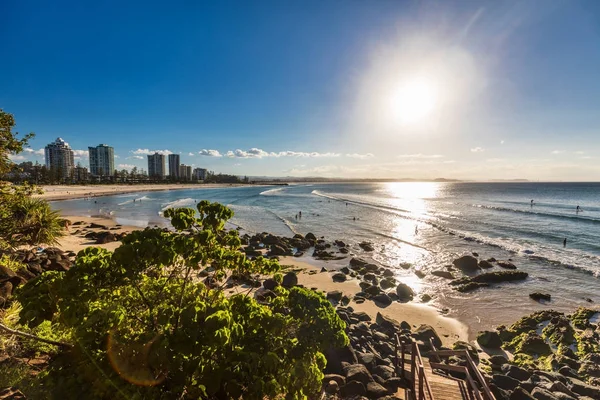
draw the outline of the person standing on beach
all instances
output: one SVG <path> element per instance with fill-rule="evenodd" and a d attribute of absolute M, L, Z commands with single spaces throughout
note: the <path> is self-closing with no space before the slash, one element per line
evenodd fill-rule
<path fill-rule="evenodd" d="M 563 243 L 563 247 L 566 247 L 567 242 L 567 238 L 564 238 Z"/>

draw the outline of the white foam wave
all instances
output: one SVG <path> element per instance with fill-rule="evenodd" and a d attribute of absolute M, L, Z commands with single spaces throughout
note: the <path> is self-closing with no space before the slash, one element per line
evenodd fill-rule
<path fill-rule="evenodd" d="M 192 198 L 183 198 L 185 199 L 180 199 L 167 203 L 165 203 L 161 204 L 161 211 L 171 208 L 185 207 L 186 206 L 193 205 L 196 201 Z"/>
<path fill-rule="evenodd" d="M 275 188 L 277 189 L 272 189 L 264 191 L 260 193 L 259 194 L 259 195 L 268 196 L 272 196 L 277 194 L 283 190 L 283 188 Z"/>

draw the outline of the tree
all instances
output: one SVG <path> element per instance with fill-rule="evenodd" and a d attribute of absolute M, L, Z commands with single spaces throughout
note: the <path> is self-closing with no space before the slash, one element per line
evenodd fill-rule
<path fill-rule="evenodd" d="M 45 321 L 51 321 L 57 329 L 71 331 L 74 348 L 58 361 L 53 362 L 46 384 L 52 387 L 52 397 L 112 399 L 116 391 L 126 398 L 201 399 L 260 399 L 275 398 L 300 399 L 316 393 L 320 388 L 325 362 L 323 351 L 333 346 L 342 346 L 348 343 L 343 322 L 323 295 L 304 288 L 294 287 L 289 290 L 279 286 L 260 303 L 251 296 L 252 286 L 242 293 L 226 296 L 224 286 L 233 280 L 254 283 L 256 274 L 272 274 L 280 269 L 278 262 L 260 257 L 250 261 L 239 249 L 241 242 L 236 229 L 228 232 L 222 228 L 234 212 L 219 204 L 201 200 L 196 210 L 187 208 L 165 210 L 165 216 L 170 219 L 176 232 L 150 228 L 127 235 L 114 253 L 98 248 L 87 248 L 79 253 L 74 266 L 68 272 L 48 272 L 25 286 L 18 297 L 23 306 L 20 316 L 21 323 L 34 327 Z"/>
<path fill-rule="evenodd" d="M 41 192 L 36 187 L 28 185 L 12 185 L 6 182 L 0 182 L 0 250 L 10 249 L 23 245 L 34 245 L 42 243 L 54 243 L 63 233 L 63 221 L 57 213 L 52 211 L 48 203 L 40 199 L 33 199 L 32 195 Z M 18 154 L 33 136 L 32 132 L 21 139 L 17 139 L 16 134 L 11 131 L 15 125 L 15 121 L 12 115 L 0 110 L 0 176 L 7 171 L 11 162 L 8 158 L 8 154 Z"/>
<path fill-rule="evenodd" d="M 32 132 L 26 135 L 21 139 L 17 139 L 18 133 L 13 133 L 12 130 L 16 125 L 14 117 L 12 114 L 7 113 L 0 109 L 0 176 L 4 175 L 10 168 L 13 163 L 9 158 L 9 155 L 13 154 L 17 154 L 23 151 L 24 146 L 26 146 L 28 142 L 34 135 Z"/>

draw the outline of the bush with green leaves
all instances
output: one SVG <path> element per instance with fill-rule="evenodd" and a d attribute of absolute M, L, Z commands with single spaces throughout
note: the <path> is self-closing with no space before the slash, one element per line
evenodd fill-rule
<path fill-rule="evenodd" d="M 231 210 L 217 203 L 201 201 L 195 209 L 183 208 L 166 210 L 165 217 L 170 218 L 175 231 L 150 228 L 127 235 L 114 253 L 98 248 L 87 248 L 79 253 L 74 266 L 67 272 L 49 272 L 25 285 L 18 296 L 23 306 L 19 321 L 32 328 L 49 320 L 55 326 L 72 332 L 73 348 L 50 365 L 48 387 L 56 398 L 114 398 L 115 391 L 127 398 L 155 398 L 256 399 L 274 398 L 301 399 L 319 392 L 326 360 L 322 352 L 331 347 L 345 346 L 348 342 L 343 323 L 331 305 L 322 295 L 303 288 L 275 288 L 276 297 L 258 303 L 252 295 L 252 287 L 227 295 L 224 290 L 228 278 L 244 276 L 253 277 L 276 273 L 280 267 L 277 261 L 259 257 L 250 261 L 239 249 L 241 242 L 236 230 L 224 231 L 224 223 L 234 215 Z M 200 278 L 202 269 L 210 271 L 208 278 Z"/>

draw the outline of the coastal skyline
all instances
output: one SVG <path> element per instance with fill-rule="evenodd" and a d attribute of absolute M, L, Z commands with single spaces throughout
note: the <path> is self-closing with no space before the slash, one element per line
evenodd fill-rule
<path fill-rule="evenodd" d="M 89 164 L 88 144 L 107 143 L 114 147 L 116 169 L 146 168 L 148 153 L 180 154 L 182 164 L 238 175 L 359 178 L 472 179 L 508 179 L 596 181 L 600 178 L 600 90 L 599 6 L 595 1 L 563 2 L 424 2 L 345 2 L 343 7 L 333 2 L 280 3 L 276 2 L 203 4 L 168 8 L 158 3 L 118 5 L 112 2 L 82 6 L 73 2 L 61 2 L 61 7 L 37 2 L 3 4 L 6 23 L 0 29 L 13 60 L 0 66 L 6 80 L 0 93 L 0 107 L 18 116 L 18 132 L 36 132 L 30 148 L 12 160 L 44 162 L 44 145 L 61 136 L 74 148 L 75 163 Z"/>

